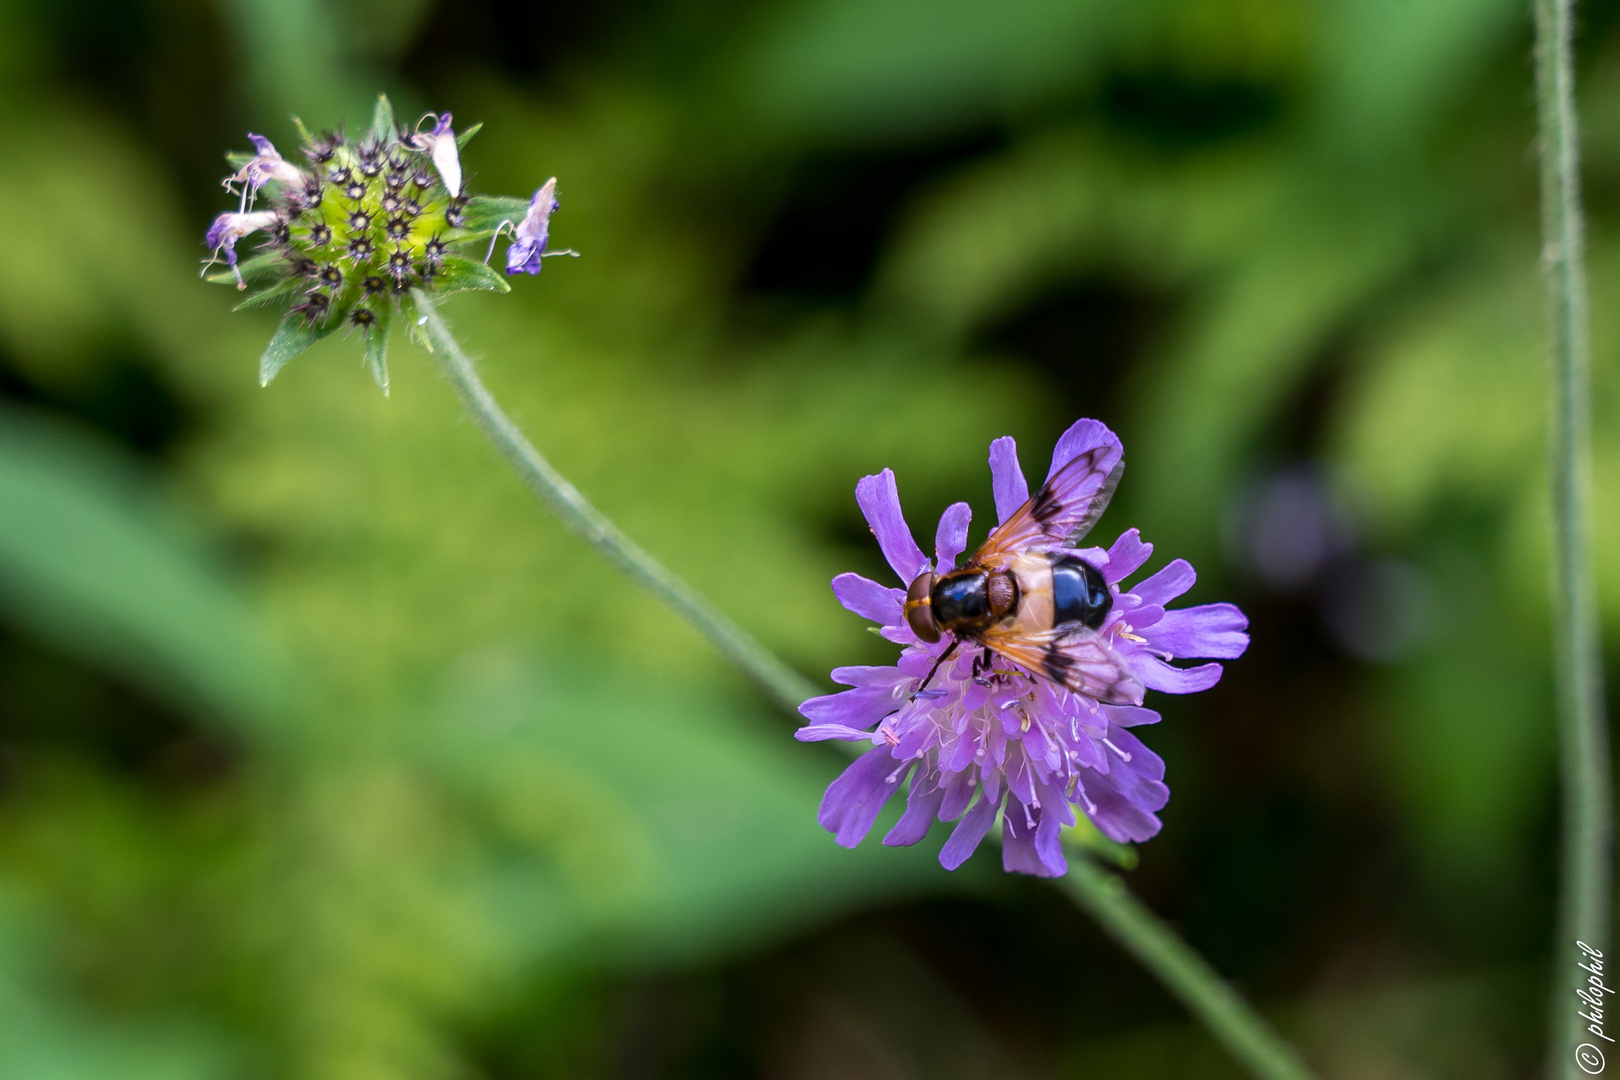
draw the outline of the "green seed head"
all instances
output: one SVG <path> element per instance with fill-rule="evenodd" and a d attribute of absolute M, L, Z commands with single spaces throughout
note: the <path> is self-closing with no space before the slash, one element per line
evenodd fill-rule
<path fill-rule="evenodd" d="M 223 259 L 227 268 L 209 280 L 255 290 L 238 307 L 269 306 L 283 310 L 283 321 L 260 363 L 261 382 L 268 383 L 288 360 L 334 330 L 344 326 L 363 335 L 368 364 L 386 392 L 386 338 L 395 316 L 431 294 L 468 290 L 510 291 L 507 282 L 475 255 L 501 232 L 514 231 L 531 211 L 531 203 L 519 199 L 469 195 L 463 188 L 459 152 L 481 124 L 456 135 L 449 114 L 430 115 L 413 131 L 398 126 L 387 98 L 380 97 L 370 129 L 359 139 L 340 132 L 311 135 L 301 124 L 303 168 L 284 160 L 267 138 L 250 135 L 259 153 L 231 157 L 238 170 L 224 184 L 241 198 L 238 210 L 220 214 L 207 234 L 211 265 Z M 236 244 L 250 235 L 261 238 L 259 255 L 239 261 Z"/>

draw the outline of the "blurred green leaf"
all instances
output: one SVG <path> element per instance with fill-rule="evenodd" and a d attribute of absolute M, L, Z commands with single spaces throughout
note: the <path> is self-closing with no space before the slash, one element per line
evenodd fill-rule
<path fill-rule="evenodd" d="M 88 1011 L 52 985 L 39 952 L 39 919 L 7 889 L 0 888 L 0 1025 L 6 1034 L 0 1040 L 0 1076 L 45 1080 L 208 1080 L 236 1075 L 237 1064 L 221 1053 L 221 1045 L 202 1033 L 173 1024 L 167 1032 L 159 1027 L 123 1029 Z"/>
<path fill-rule="evenodd" d="M 277 719 L 290 698 L 262 631 L 251 614 L 152 491 L 109 452 L 42 421 L 11 411 L 0 414 L 0 601 L 10 616 L 73 653 L 103 664 L 187 710 L 199 707 L 218 718 L 261 726 Z"/>
<path fill-rule="evenodd" d="M 991 6 L 964 0 L 817 0 L 780 9 L 764 37 L 736 77 L 747 89 L 740 98 L 763 119 L 793 129 L 868 138 L 905 132 L 911 137 L 942 128 L 982 123 L 1009 108 L 1024 107 L 1095 78 L 1100 62 L 1153 27 L 1164 7 L 1162 0 L 1123 5 L 1094 0 L 1011 0 Z"/>

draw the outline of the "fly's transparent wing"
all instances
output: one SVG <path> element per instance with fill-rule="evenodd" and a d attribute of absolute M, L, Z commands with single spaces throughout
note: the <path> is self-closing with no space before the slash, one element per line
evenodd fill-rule
<path fill-rule="evenodd" d="M 1033 673 L 1101 703 L 1121 705 L 1140 705 L 1144 696 L 1144 687 L 1129 671 L 1125 661 L 1097 631 L 1085 626 L 1066 626 L 1043 631 L 1026 632 L 1014 627 L 993 627 L 982 635 L 981 640 L 989 648 Z"/>
<path fill-rule="evenodd" d="M 1001 569 L 1022 551 L 1073 546 L 1090 530 L 1107 506 L 1123 474 L 1123 451 L 1116 438 L 1076 455 L 991 534 L 973 558 L 974 564 Z"/>

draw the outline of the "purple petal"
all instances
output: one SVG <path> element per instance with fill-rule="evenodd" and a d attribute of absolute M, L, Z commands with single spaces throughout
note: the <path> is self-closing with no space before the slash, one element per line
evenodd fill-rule
<path fill-rule="evenodd" d="M 1216 603 L 1166 611 L 1145 635 L 1153 649 L 1179 657 L 1214 658 L 1232 659 L 1241 656 L 1250 642 L 1246 629 L 1249 621 L 1242 611 L 1232 604 Z"/>
<path fill-rule="evenodd" d="M 895 700 L 889 687 L 868 686 L 808 699 L 799 706 L 799 713 L 814 724 L 833 724 L 855 729 L 869 729 L 901 704 Z"/>
<path fill-rule="evenodd" d="M 964 812 L 973 796 L 975 789 L 970 783 L 972 774 L 970 770 L 965 770 L 949 773 L 941 787 L 944 794 L 943 802 L 938 811 L 939 820 L 944 821 L 954 820 Z M 973 750 L 973 740 L 964 737 L 958 744 L 958 755 L 971 758 Z"/>
<path fill-rule="evenodd" d="M 1116 584 L 1133 573 L 1143 565 L 1151 555 L 1153 546 L 1140 540 L 1139 531 L 1133 528 L 1120 535 L 1108 552 L 1106 565 L 1103 569 L 1104 576 L 1110 585 Z"/>
<path fill-rule="evenodd" d="M 1022 805 L 1010 804 L 1003 818 L 1003 843 L 1002 858 L 1004 871 L 1011 873 L 1015 872 L 1041 876 L 1051 876 L 1050 871 L 1043 864 L 1036 850 L 1035 831 L 1023 820 L 1024 812 Z"/>
<path fill-rule="evenodd" d="M 984 838 L 994 820 L 998 803 L 981 793 L 980 798 L 958 824 L 940 852 L 939 861 L 946 870 L 955 870 L 972 855 Z"/>
<path fill-rule="evenodd" d="M 519 273 L 538 274 L 541 270 L 543 256 L 547 248 L 550 216 L 560 206 L 555 197 L 556 178 L 552 177 L 534 193 L 524 217 L 514 230 L 514 239 L 507 252 L 507 271 L 509 275 Z"/>
<path fill-rule="evenodd" d="M 905 681 L 906 677 L 896 665 L 872 666 L 863 665 L 859 666 L 842 666 L 831 670 L 831 678 L 842 685 L 858 687 L 881 687 L 886 690 L 891 690 L 896 685 Z"/>
<path fill-rule="evenodd" d="M 1161 824 L 1155 813 L 1168 802 L 1169 790 L 1162 782 L 1164 762 L 1127 731 L 1120 730 L 1110 731 L 1110 741 L 1130 756 L 1129 762 L 1116 754 L 1115 767 L 1106 774 L 1089 771 L 1081 775 L 1085 795 L 1092 803 L 1086 810 L 1088 818 L 1106 835 L 1118 842 L 1139 842 L 1150 838 L 1160 830 Z"/>
<path fill-rule="evenodd" d="M 905 594 L 902 590 L 887 587 L 854 573 L 843 573 L 832 579 L 832 589 L 842 606 L 860 616 L 883 625 L 899 625 L 902 621 L 902 606 Z"/>
<path fill-rule="evenodd" d="M 1034 811 L 1035 827 L 1031 829 L 1023 807 L 1009 804 L 1003 817 L 1003 866 L 1007 872 L 1020 872 L 1045 877 L 1061 876 L 1067 872 L 1067 862 L 1061 848 L 1061 830 L 1066 816 L 1072 821 L 1072 816 L 1051 812 L 1054 805 L 1067 810 L 1067 804 L 1061 800 Z"/>
<path fill-rule="evenodd" d="M 904 519 L 898 497 L 896 481 L 892 470 L 884 469 L 881 473 L 864 477 L 856 487 L 857 501 L 888 562 L 904 584 L 908 584 L 927 566 L 927 559 L 918 546 Z"/>
<path fill-rule="evenodd" d="M 1027 480 L 1018 463 L 1015 440 L 1010 436 L 1004 436 L 992 441 L 989 457 L 998 522 L 1005 522 L 1029 497 Z"/>
<path fill-rule="evenodd" d="M 1005 769 L 1005 776 L 1009 792 L 1021 803 L 1029 804 L 1035 801 L 1036 797 L 1034 775 L 1024 755 L 1009 753 L 1009 761 Z"/>
<path fill-rule="evenodd" d="M 230 234 L 235 214 L 227 212 L 218 215 L 211 224 L 205 235 L 205 244 L 209 250 L 216 251 L 223 245 Z"/>
<path fill-rule="evenodd" d="M 966 502 L 959 502 L 948 507 L 940 519 L 936 535 L 936 569 L 942 573 L 954 567 L 957 558 L 966 548 L 969 524 L 971 520 L 971 508 Z"/>
<path fill-rule="evenodd" d="M 1132 733 L 1124 730 L 1110 730 L 1108 739 L 1114 748 L 1113 753 L 1128 766 L 1127 777 L 1118 778 L 1120 783 L 1128 786 L 1146 781 L 1161 782 L 1165 774 L 1164 760 Z M 1165 804 L 1161 801 L 1153 804 L 1150 808 L 1157 810 Z M 1167 802 L 1168 788 L 1163 794 Z"/>
<path fill-rule="evenodd" d="M 1128 590 L 1140 599 L 1143 604 L 1164 604 L 1184 594 L 1196 582 L 1196 573 L 1190 563 L 1183 559 L 1176 559 L 1150 577 Z"/>
<path fill-rule="evenodd" d="M 1130 611 L 1127 621 L 1139 634 L 1146 628 L 1154 626 L 1162 620 L 1167 610 L 1163 606 L 1156 604 L 1139 604 Z"/>
<path fill-rule="evenodd" d="M 279 158 L 280 157 L 269 138 L 248 132 L 247 138 L 255 145 L 258 156 Z"/>
<path fill-rule="evenodd" d="M 462 173 L 459 161 L 459 154 L 454 132 L 451 126 L 452 116 L 449 112 L 435 118 L 435 126 L 431 133 L 425 135 L 419 134 L 412 138 L 411 144 L 418 149 L 428 152 L 445 186 L 452 198 L 460 196 Z"/>
<path fill-rule="evenodd" d="M 1111 724 L 1128 727 L 1158 723 L 1162 717 L 1156 711 L 1138 706 L 1101 705 L 1100 708 Z"/>
<path fill-rule="evenodd" d="M 886 846 L 910 846 L 922 840 L 929 831 L 944 795 L 944 789 L 937 785 L 929 785 L 919 776 L 913 782 L 905 811 L 895 826 L 882 840 Z"/>
<path fill-rule="evenodd" d="M 835 836 L 835 841 L 841 846 L 852 849 L 864 839 L 886 803 L 898 789 L 912 763 L 901 765 L 895 761 L 888 747 L 882 746 L 866 752 L 846 769 L 827 789 L 817 818 L 821 825 Z M 893 775 L 898 767 L 900 775 Z"/>
<path fill-rule="evenodd" d="M 1087 811 L 1087 816 L 1104 835 L 1119 843 L 1142 842 L 1152 838 L 1161 830 L 1162 824 L 1154 812 L 1131 802 L 1118 792 L 1106 787 L 1108 777 L 1093 773 L 1086 776 L 1085 786 L 1088 797 L 1093 800 L 1093 807 Z"/>
<path fill-rule="evenodd" d="M 1147 688 L 1164 692 L 1181 694 L 1199 692 L 1211 688 L 1219 681 L 1221 674 L 1221 664 L 1209 663 L 1186 669 L 1175 667 L 1153 656 L 1139 653 L 1129 658 L 1133 672 Z"/>
<path fill-rule="evenodd" d="M 543 251 L 539 245 L 528 241 L 518 240 L 509 245 L 506 255 L 506 271 L 507 275 L 523 274 L 536 275 L 540 273 L 543 267 L 542 257 Z"/>
<path fill-rule="evenodd" d="M 795 731 L 794 739 L 804 742 L 816 742 L 830 740 L 852 741 L 871 740 L 873 736 L 872 731 L 856 729 L 835 723 L 817 723 L 807 725 Z"/>
<path fill-rule="evenodd" d="M 1036 833 L 1036 850 L 1041 862 L 1053 876 L 1061 876 L 1067 872 L 1067 862 L 1062 850 L 1062 828 L 1065 823 L 1064 817 L 1069 817 L 1069 824 L 1073 821 L 1065 801 L 1059 800 L 1054 803 L 1050 802 L 1043 808 Z M 1056 811 L 1059 807 L 1065 812 L 1062 816 Z"/>
<path fill-rule="evenodd" d="M 1119 449 L 1122 455 L 1122 444 L 1116 435 L 1101 422 L 1091 419 L 1083 419 L 1076 422 L 1061 436 L 1055 445 L 1051 467 L 1047 476 L 1048 480 L 1080 454 L 1099 446 L 1111 446 Z"/>

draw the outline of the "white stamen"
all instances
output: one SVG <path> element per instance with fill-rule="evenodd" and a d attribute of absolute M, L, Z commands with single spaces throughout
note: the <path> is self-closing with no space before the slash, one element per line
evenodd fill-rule
<path fill-rule="evenodd" d="M 498 225 L 491 239 L 489 247 L 483 262 L 486 266 L 493 254 L 494 248 L 498 240 L 504 231 L 510 227 L 514 227 L 514 223 L 509 219 L 503 219 Z"/>

